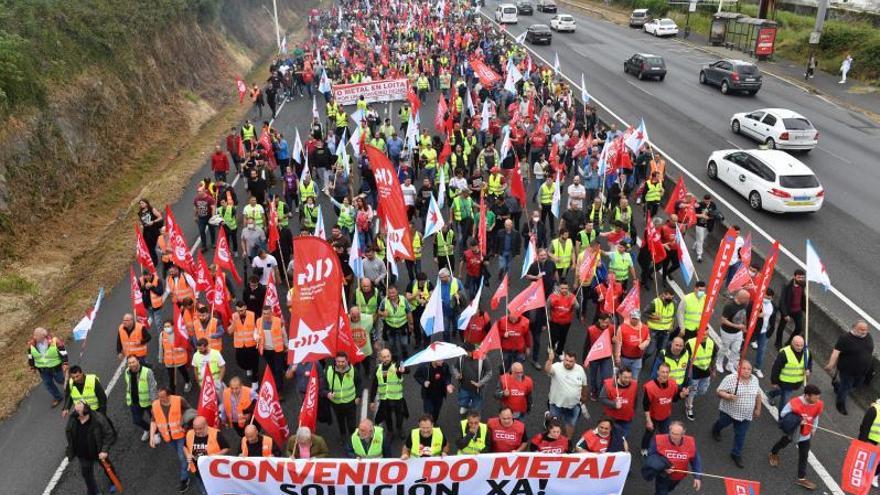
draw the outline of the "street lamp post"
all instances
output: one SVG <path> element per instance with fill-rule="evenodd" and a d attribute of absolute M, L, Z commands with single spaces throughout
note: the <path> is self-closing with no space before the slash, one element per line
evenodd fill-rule
<path fill-rule="evenodd" d="M 277 4 L 277 0 L 273 0 L 274 21 L 275 25 L 276 35 L 276 41 L 277 47 L 280 52 L 281 49 L 281 40 L 280 29 L 278 19 Z"/>
<path fill-rule="evenodd" d="M 810 52 L 805 70 L 805 80 L 809 78 L 810 72 L 810 65 L 814 58 L 823 30 L 828 4 L 828 0 L 819 0 L 814 28 L 809 37 Z"/>

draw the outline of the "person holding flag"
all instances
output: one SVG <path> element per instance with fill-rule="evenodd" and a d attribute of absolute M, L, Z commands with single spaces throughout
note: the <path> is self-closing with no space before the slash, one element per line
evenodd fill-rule
<path fill-rule="evenodd" d="M 347 438 L 356 430 L 357 406 L 362 402 L 357 392 L 361 389 L 361 376 L 350 363 L 348 355 L 340 350 L 335 356 L 333 366 L 327 368 L 321 390 L 325 398 L 329 400 L 336 419 L 341 438 Z"/>
<path fill-rule="evenodd" d="M 677 487 L 680 482 L 690 474 L 694 474 L 693 491 L 699 491 L 701 487 L 702 461 L 694 437 L 685 434 L 685 427 L 681 422 L 675 421 L 669 425 L 669 430 L 667 434 L 658 435 L 652 439 L 648 451 L 649 460 L 659 455 L 669 463 L 670 467 L 662 472 L 658 473 L 655 479 L 655 495 L 667 495 Z"/>
<path fill-rule="evenodd" d="M 588 375 L 592 399 L 596 400 L 603 382 L 612 376 L 614 365 L 612 357 L 614 353 L 612 336 L 615 332 L 611 324 L 611 315 L 601 312 L 596 315 L 596 321 L 586 329 L 586 335 L 582 352 L 583 360 L 589 368 Z M 607 344 L 607 349 L 593 349 L 598 345 L 603 345 Z"/>
<path fill-rule="evenodd" d="M 647 325 L 650 332 L 651 340 L 651 344 L 645 355 L 645 359 L 649 356 L 658 356 L 660 352 L 666 348 L 674 329 L 675 323 L 675 311 L 674 294 L 671 288 L 665 286 L 660 292 L 657 298 L 654 299 L 645 312 L 647 316 Z M 656 358 L 651 368 L 656 368 L 657 359 Z M 682 382 L 678 380 L 679 384 Z"/>
<path fill-rule="evenodd" d="M 777 406 L 781 416 L 782 409 L 788 404 L 789 398 L 806 383 L 812 368 L 812 355 L 807 348 L 804 338 L 798 335 L 793 337 L 790 344 L 779 351 L 773 365 L 770 377 L 772 389 L 766 393 L 768 400 L 772 403 L 778 400 Z"/>
<path fill-rule="evenodd" d="M 172 394 L 176 393 L 177 385 L 177 372 L 179 371 L 184 381 L 183 392 L 188 393 L 192 387 L 191 379 L 186 365 L 188 356 L 187 347 L 182 345 L 178 345 L 178 340 L 174 334 L 173 321 L 166 319 L 161 331 L 159 341 L 159 363 L 165 366 L 168 375 L 169 381 L 168 389 Z"/>
<path fill-rule="evenodd" d="M 613 419 L 615 432 L 619 437 L 624 438 L 629 434 L 631 423 L 635 415 L 636 402 L 639 388 L 637 381 L 633 381 L 633 375 L 631 369 L 624 365 L 618 370 L 616 375 L 605 379 L 601 384 L 601 388 L 598 395 L 599 401 L 603 406 L 603 412 L 606 417 Z"/>
<path fill-rule="evenodd" d="M 824 404 L 820 397 L 821 393 L 820 389 L 814 384 L 808 384 L 804 389 L 804 394 L 791 400 L 780 412 L 780 425 L 783 430 L 784 434 L 772 448 L 768 456 L 768 463 L 774 468 L 779 466 L 779 452 L 794 441 L 798 448 L 798 466 L 795 484 L 809 490 L 816 490 L 817 484 L 806 478 L 808 461 L 813 433 L 817 429 L 820 417 L 824 409 Z"/>
<path fill-rule="evenodd" d="M 668 433 L 671 422 L 672 404 L 688 396 L 688 388 L 680 387 L 676 381 L 671 379 L 671 370 L 669 364 L 663 362 L 658 365 L 655 377 L 643 385 L 643 399 L 642 403 L 645 419 L 645 431 L 642 437 L 641 446 L 641 453 L 643 457 L 647 456 L 649 447 L 655 436 Z"/>
<path fill-rule="evenodd" d="M 122 321 L 118 328 L 116 346 L 119 360 L 132 356 L 136 357 L 142 364 L 146 363 L 147 351 L 147 346 L 153 337 L 145 327 L 141 323 L 135 322 L 134 315 L 130 313 L 123 314 Z"/>
<path fill-rule="evenodd" d="M 550 315 L 549 322 L 550 338 L 554 351 L 557 355 L 561 355 L 564 350 L 568 335 L 574 316 L 580 309 L 575 295 L 569 291 L 569 283 L 562 279 L 558 285 L 558 290 L 552 294 L 547 299 L 547 304 Z"/>

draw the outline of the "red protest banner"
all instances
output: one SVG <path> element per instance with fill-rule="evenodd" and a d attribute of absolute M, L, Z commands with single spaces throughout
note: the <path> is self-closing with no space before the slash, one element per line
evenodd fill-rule
<path fill-rule="evenodd" d="M 705 338 L 708 325 L 714 311 L 720 290 L 724 282 L 735 248 L 736 233 L 731 226 L 725 234 L 717 252 L 709 282 L 707 286 L 707 294 L 697 334 L 697 340 L 695 348 L 699 348 Z"/>
<path fill-rule="evenodd" d="M 880 454 L 880 446 L 857 440 L 853 440 L 850 445 L 842 467 L 841 487 L 845 493 L 852 495 L 867 495 L 871 489 L 871 482 L 875 472 Z"/>
<path fill-rule="evenodd" d="M 385 230 L 387 237 L 387 251 L 388 260 L 392 258 L 413 260 L 412 239 L 401 187 L 396 172 L 389 158 L 381 151 L 368 143 L 365 147 L 370 167 L 374 175 L 378 194 L 378 215 L 380 219 L 380 224 Z"/>

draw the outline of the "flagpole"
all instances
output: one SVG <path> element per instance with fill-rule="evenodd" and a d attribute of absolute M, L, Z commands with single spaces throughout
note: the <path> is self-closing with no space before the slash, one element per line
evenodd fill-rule
<path fill-rule="evenodd" d="M 288 288 L 291 287 L 290 282 L 287 271 L 287 265 L 285 260 L 283 256 L 283 252 L 280 245 L 280 231 L 279 234 L 279 242 L 277 247 L 279 256 L 281 259 L 282 267 L 282 271 L 284 275 L 285 281 Z"/>
<path fill-rule="evenodd" d="M 551 353 L 553 350 L 553 346 L 552 337 L 549 331 L 549 321 L 550 323 L 549 315 L 549 311 L 547 307 L 547 301 L 548 297 L 545 292 L 545 298 L 544 307 L 546 326 L 548 330 L 548 349 Z M 542 262 L 538 261 L 539 273 L 543 272 Z M 543 275 L 538 279 L 543 285 Z M 539 345 L 539 343 L 533 343 L 533 345 Z"/>
<path fill-rule="evenodd" d="M 808 356 L 809 328 L 809 317 L 810 295 L 810 281 L 807 277 L 806 281 L 805 294 L 805 320 L 804 325 L 805 329 L 804 342 L 804 376 L 804 385 L 806 385 L 809 377 L 808 372 L 808 360 L 812 356 Z"/>
<path fill-rule="evenodd" d="M 614 372 L 615 364 L 613 354 L 614 356 L 614 350 L 613 337 L 612 339 L 611 345 L 612 371 L 612 377 L 615 388 L 616 394 L 619 398 L 619 387 L 617 381 L 617 377 Z M 616 319 L 616 313 L 614 293 L 614 288 L 612 284 L 611 291 L 612 298 L 611 303 L 611 309 L 612 309 L 610 317 L 613 326 Z M 619 325 L 614 325 L 615 329 L 615 333 L 619 329 Z M 636 382 L 638 382 L 638 377 L 636 377 Z"/>

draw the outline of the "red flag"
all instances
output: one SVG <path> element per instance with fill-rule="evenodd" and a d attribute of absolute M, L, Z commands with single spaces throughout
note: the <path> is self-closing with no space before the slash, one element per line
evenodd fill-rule
<path fill-rule="evenodd" d="M 584 366 L 588 366 L 590 362 L 610 357 L 612 353 L 612 348 L 610 336 L 610 327 L 602 332 L 598 339 L 592 344 L 589 352 L 585 359 Z"/>
<path fill-rule="evenodd" d="M 497 324 L 492 326 L 490 330 L 477 349 L 473 353 L 473 359 L 484 359 L 488 353 L 493 350 L 501 350 L 500 336 Z"/>
<path fill-rule="evenodd" d="M 572 157 L 577 158 L 583 156 L 587 154 L 589 148 L 589 144 L 585 136 L 581 136 L 577 143 L 575 145 L 572 151 Z"/>
<path fill-rule="evenodd" d="M 348 357 L 351 364 L 355 365 L 366 359 L 366 356 L 361 350 L 354 339 L 349 318 L 343 307 L 340 304 L 339 323 L 337 333 L 333 335 L 329 341 L 328 346 L 333 355 L 339 352 L 345 352 Z"/>
<path fill-rule="evenodd" d="M 445 115 L 448 110 L 448 107 L 444 96 L 441 94 L 439 98 L 434 120 L 434 124 L 437 131 L 445 134 Z"/>
<path fill-rule="evenodd" d="M 751 231 L 745 237 L 743 245 L 740 249 L 740 255 L 741 265 L 743 265 L 747 268 L 751 265 L 752 251 L 752 244 Z"/>
<path fill-rule="evenodd" d="M 617 282 L 614 273 L 608 273 L 605 284 L 597 286 L 597 290 L 601 290 L 603 297 L 603 302 L 602 311 L 609 314 L 614 314 L 617 303 L 617 300 L 623 292 L 623 287 L 621 283 Z"/>
<path fill-rule="evenodd" d="M 232 312 L 231 303 L 225 282 L 225 276 L 219 270 L 214 279 L 213 291 L 210 298 L 213 312 L 219 316 L 223 324 L 224 328 L 228 328 L 231 320 Z"/>
<path fill-rule="evenodd" d="M 627 295 L 616 309 L 616 312 L 623 317 L 627 318 L 631 311 L 640 309 L 640 284 L 638 280 L 635 282 Z"/>
<path fill-rule="evenodd" d="M 520 166 L 518 156 L 515 155 L 514 162 L 514 167 L 510 175 L 510 181 L 509 183 L 510 193 L 513 197 L 517 198 L 521 206 L 525 207 L 527 201 L 527 197 L 522 176 L 520 170 Z"/>
<path fill-rule="evenodd" d="M 260 136 L 259 141 L 264 151 L 266 158 L 268 162 L 269 170 L 275 170 L 277 167 L 277 163 L 274 154 L 271 138 L 268 132 L 263 131 Z"/>
<path fill-rule="evenodd" d="M 194 277 L 197 291 L 202 292 L 206 291 L 213 286 L 211 279 L 210 270 L 200 250 L 197 255 L 197 258 L 195 266 Z"/>
<path fill-rule="evenodd" d="M 293 239 L 294 260 L 293 281 L 296 289 L 293 293 L 291 304 L 291 320 L 289 330 L 290 341 L 288 359 L 288 364 L 312 361 L 331 356 L 330 341 L 335 337 L 339 324 L 339 314 L 341 310 L 342 278 L 339 257 L 328 242 L 316 236 L 304 236 Z"/>
<path fill-rule="evenodd" d="M 533 282 L 525 289 L 515 297 L 509 301 L 508 306 L 509 313 L 514 315 L 519 316 L 529 310 L 545 307 L 546 303 L 543 281 L 540 279 Z"/>
<path fill-rule="evenodd" d="M 726 495 L 760 495 L 760 482 L 730 478 L 724 478 Z"/>
<path fill-rule="evenodd" d="M 267 242 L 269 252 L 273 252 L 277 249 L 280 236 L 278 229 L 278 217 L 274 202 L 270 201 L 269 206 Z"/>
<path fill-rule="evenodd" d="M 266 366 L 263 379 L 260 385 L 257 397 L 257 403 L 254 409 L 254 419 L 273 440 L 277 446 L 285 445 L 290 434 L 286 419 L 280 404 L 279 397 L 273 375 L 269 366 Z"/>
<path fill-rule="evenodd" d="M 219 420 L 219 413 L 218 398 L 215 386 L 214 378 L 210 370 L 209 363 L 205 362 L 203 371 L 204 377 L 199 397 L 199 401 L 197 410 L 197 414 L 205 418 L 209 427 L 217 427 Z"/>
<path fill-rule="evenodd" d="M 745 354 L 754 332 L 759 313 L 762 308 L 763 299 L 770 284 L 778 257 L 779 251 L 779 242 L 775 241 L 770 250 L 766 258 L 763 266 L 756 278 L 756 289 L 753 295 L 752 304 L 749 316 L 747 328 L 740 362 L 745 358 Z"/>
<path fill-rule="evenodd" d="M 506 274 L 490 301 L 490 305 L 493 310 L 497 309 L 499 303 L 502 298 L 508 297 L 508 275 Z"/>
<path fill-rule="evenodd" d="M 421 102 L 414 88 L 411 84 L 408 89 L 406 97 L 410 104 L 412 108 L 412 114 L 413 116 L 418 112 L 421 105 Z"/>
<path fill-rule="evenodd" d="M 178 304 L 173 304 L 174 318 L 174 325 L 173 325 L 175 337 L 174 346 L 177 347 L 182 347 L 188 349 L 190 348 L 190 335 L 184 319 L 183 314 L 180 310 Z"/>
<path fill-rule="evenodd" d="M 721 287 L 724 282 L 729 265 L 732 258 L 735 247 L 736 234 L 731 226 L 725 234 L 717 252 L 709 282 L 707 286 L 707 294 L 702 315 L 698 329 L 697 340 L 695 348 L 699 348 L 704 340 L 708 324 L 713 314 Z"/>
<path fill-rule="evenodd" d="M 136 258 L 138 263 L 144 268 L 145 268 L 155 275 L 157 274 L 155 266 L 149 253 L 148 247 L 137 224 L 135 224 L 136 240 Z"/>
<path fill-rule="evenodd" d="M 666 250 L 662 243 L 660 234 L 655 227 L 651 219 L 650 214 L 646 214 L 646 218 L 645 239 L 654 264 L 657 264 L 663 261 L 667 255 Z"/>
<path fill-rule="evenodd" d="M 745 265 L 740 265 L 727 287 L 728 292 L 733 293 L 753 282 L 748 267 Z"/>
<path fill-rule="evenodd" d="M 169 206 L 166 204 L 166 213 L 165 217 L 166 225 L 166 231 L 169 235 L 169 240 L 172 250 L 171 249 L 172 262 L 184 271 L 192 273 L 194 269 L 194 261 L 181 229 Z"/>
<path fill-rule="evenodd" d="M 309 380 L 305 396 L 301 408 L 299 416 L 299 427 L 305 426 L 314 432 L 316 427 L 318 406 L 319 382 L 317 364 L 313 361 L 309 375 Z"/>
<path fill-rule="evenodd" d="M 443 165 L 452 153 L 450 142 L 450 137 L 448 133 L 443 146 L 439 154 L 438 159 L 438 165 L 441 166 Z"/>
<path fill-rule="evenodd" d="M 237 272 L 232 254 L 230 251 L 225 229 L 222 224 L 219 229 L 215 251 L 213 260 L 219 269 L 229 271 L 232 275 L 236 283 L 240 285 L 242 284 L 242 280 Z"/>
<path fill-rule="evenodd" d="M 240 104 L 243 103 L 245 96 L 247 92 L 247 87 L 243 80 L 238 76 L 236 76 L 236 84 L 239 95 Z"/>
<path fill-rule="evenodd" d="M 485 195 L 482 191 L 480 195 L 479 213 L 480 211 L 478 231 L 478 242 L 480 251 L 483 257 L 487 255 L 487 221 L 486 217 L 487 213 L 487 209 L 485 199 Z"/>
<path fill-rule="evenodd" d="M 268 277 L 264 302 L 264 306 L 271 306 L 272 308 L 273 316 L 279 317 L 283 320 L 283 316 L 274 274 L 274 271 L 270 271 Z"/>
<path fill-rule="evenodd" d="M 413 260 L 412 239 L 401 187 L 396 172 L 389 158 L 381 151 L 371 145 L 365 145 L 367 156 L 371 170 L 374 174 L 378 195 L 378 215 L 381 221 L 380 225 L 384 228 L 388 238 L 387 245 L 387 256 L 399 259 Z"/>
<path fill-rule="evenodd" d="M 680 201 L 684 201 L 685 196 L 688 192 L 682 176 L 680 175 L 664 209 L 668 215 L 677 214 L 676 206 Z"/>
<path fill-rule="evenodd" d="M 147 328 L 151 327 L 148 321 L 148 314 L 143 301 L 143 295 L 132 267 L 130 267 L 130 290 L 133 312 L 137 322 Z M 156 322 L 157 325 L 161 327 L 161 322 Z"/>
<path fill-rule="evenodd" d="M 857 440 L 853 440 L 850 445 L 842 467 L 841 487 L 845 493 L 853 495 L 867 495 L 871 490 L 871 482 L 880 457 L 880 446 Z"/>
<path fill-rule="evenodd" d="M 590 284 L 595 276 L 595 274 L 600 258 L 600 250 L 593 253 L 589 253 L 589 246 L 588 246 L 578 268 L 578 276 L 582 284 Z"/>
<path fill-rule="evenodd" d="M 554 142 L 551 147 L 549 156 L 548 161 L 552 168 L 554 172 L 562 172 L 563 168 L 559 161 L 558 145 Z"/>
<path fill-rule="evenodd" d="M 481 83 L 484 87 L 488 88 L 501 81 L 501 77 L 496 73 L 481 60 L 475 57 L 471 57 L 469 60 L 470 64 L 474 71 L 475 75 L 479 78 Z"/>

